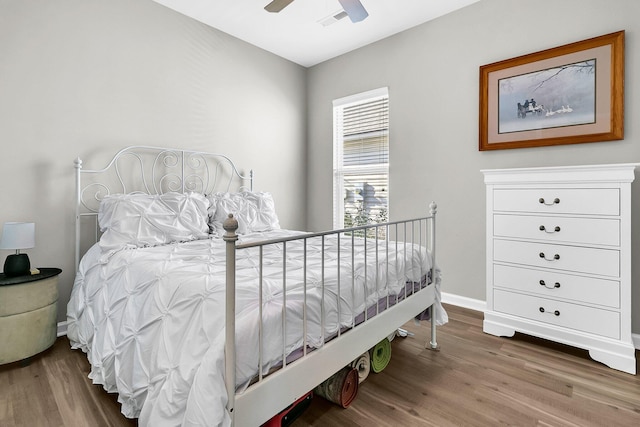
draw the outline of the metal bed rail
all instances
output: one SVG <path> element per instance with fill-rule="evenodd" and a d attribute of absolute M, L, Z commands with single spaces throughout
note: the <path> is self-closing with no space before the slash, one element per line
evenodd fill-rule
<path fill-rule="evenodd" d="M 380 322 L 381 318 L 380 302 L 375 304 L 375 308 L 367 306 L 367 259 L 372 256 L 377 270 L 380 258 L 388 260 L 391 251 L 398 257 L 398 247 L 404 245 L 403 255 L 407 256 L 406 245 L 417 245 L 430 259 L 430 277 L 435 289 L 436 273 L 435 259 L 436 249 L 436 218 L 437 206 L 433 201 L 429 206 L 429 215 L 425 217 L 322 232 L 310 233 L 263 241 L 238 244 L 237 221 L 231 214 L 224 223 L 226 248 L 226 331 L 225 354 L 225 383 L 228 396 L 227 408 L 235 425 L 249 425 L 264 422 L 325 379 L 346 365 L 335 361 L 346 356 L 330 357 L 329 367 L 323 359 L 323 369 L 329 374 L 315 374 L 315 379 L 307 378 L 300 384 L 285 379 L 286 388 L 299 387 L 301 391 L 285 396 L 281 386 L 268 385 L 281 383 L 271 377 L 286 375 L 289 366 L 303 363 L 307 356 L 317 356 L 321 352 L 317 347 L 310 351 L 307 336 L 307 244 L 310 240 L 321 241 L 321 299 L 320 306 L 321 326 L 321 351 L 344 333 L 339 326 L 335 336 L 325 337 L 325 244 L 329 238 L 337 239 L 337 297 L 339 301 L 343 290 L 351 290 L 353 302 L 355 289 L 355 238 L 364 239 L 364 319 L 357 323 L 355 312 L 351 329 L 357 330 L 374 318 L 384 327 L 385 321 Z M 258 368 L 257 380 L 244 392 L 236 396 L 236 339 L 235 332 L 236 312 L 235 307 L 236 261 L 237 251 L 258 248 L 259 285 Z M 263 375 L 263 249 L 273 245 L 281 245 L 283 253 L 282 278 L 282 363 L 279 369 L 267 376 Z M 302 305 L 302 318 L 303 342 L 301 356 L 288 364 L 287 357 L 286 323 L 287 309 L 287 247 L 296 242 L 301 243 L 304 249 L 303 262 L 303 285 L 304 301 Z M 260 409 L 253 407 L 236 412 L 236 398 L 243 398 L 245 394 L 252 394 L 263 385 L 273 388 L 275 393 L 256 393 L 262 395 Z M 411 293 L 407 293 L 407 286 L 403 286 L 403 295 L 395 296 L 396 300 L 392 301 L 388 291 L 382 305 L 384 311 L 390 311 L 421 292 L 415 290 L 412 283 Z M 435 305 L 431 305 L 431 338 L 428 346 L 437 349 Z M 344 280 L 340 272 L 341 255 L 351 259 L 351 275 Z M 351 254 L 340 254 L 342 239 L 350 240 Z M 416 312 L 407 317 L 405 313 L 401 323 L 386 331 L 386 336 L 420 312 Z M 376 296 L 378 291 L 378 270 L 372 273 L 376 281 Z M 374 254 L 368 252 L 369 241 L 373 241 Z M 342 319 L 340 309 L 341 305 L 338 300 L 338 325 Z M 358 355 L 372 347 L 375 342 L 369 347 L 359 349 Z M 413 302 L 413 311 L 420 307 L 419 302 Z M 236 416 L 242 416 L 245 421 L 237 423 Z M 386 269 L 386 283 L 389 278 L 389 268 Z M 248 410 L 252 412 L 252 417 L 245 417 Z M 337 352 L 334 345 L 328 352 Z M 262 409 L 263 415 L 255 414 Z M 406 258 L 403 267 L 407 268 Z M 264 401 L 268 394 L 269 402 Z"/>

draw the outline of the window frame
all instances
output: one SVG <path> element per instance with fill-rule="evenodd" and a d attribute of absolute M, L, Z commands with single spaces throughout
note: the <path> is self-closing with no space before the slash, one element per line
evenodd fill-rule
<path fill-rule="evenodd" d="M 340 121 L 343 117 L 339 117 L 339 111 L 344 111 L 344 108 L 385 98 L 388 106 L 389 100 L 389 92 L 387 86 L 340 98 L 333 101 L 333 202 L 333 227 L 337 229 L 344 228 L 345 205 L 344 200 L 345 189 L 344 180 L 345 176 L 344 155 L 344 139 L 341 133 L 342 126 Z M 389 155 L 390 150 L 389 141 L 390 125 L 387 125 L 386 133 L 387 145 L 387 163 L 383 166 L 379 164 L 368 166 L 363 166 L 362 169 L 370 169 L 373 171 L 378 171 L 382 174 L 386 175 L 387 183 L 387 187 L 389 183 L 389 166 L 390 162 Z M 387 188 L 386 203 L 387 215 L 389 208 L 389 189 Z M 387 122 L 389 122 L 389 112 L 387 111 Z"/>

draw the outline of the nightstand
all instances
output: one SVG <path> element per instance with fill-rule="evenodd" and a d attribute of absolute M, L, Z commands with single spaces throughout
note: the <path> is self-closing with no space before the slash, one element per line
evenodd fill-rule
<path fill-rule="evenodd" d="M 39 274 L 14 277 L 7 277 L 0 272 L 0 364 L 10 363 L 28 358 L 43 351 L 53 345 L 57 335 L 57 318 L 58 276 L 62 270 L 57 268 L 41 268 Z"/>

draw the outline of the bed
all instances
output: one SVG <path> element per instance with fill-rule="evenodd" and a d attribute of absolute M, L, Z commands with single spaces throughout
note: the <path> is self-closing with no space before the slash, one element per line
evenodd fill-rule
<path fill-rule="evenodd" d="M 76 263 L 78 268 L 68 307 L 68 334 L 72 347 L 84 351 L 91 365 L 90 378 L 108 392 L 117 393 L 125 416 L 139 419 L 139 425 L 216 425 L 259 426 L 367 351 L 413 317 L 431 319 L 431 348 L 437 348 L 436 325 L 446 323 L 446 314 L 440 303 L 440 273 L 435 264 L 435 203 L 430 204 L 430 213 L 423 218 L 317 233 L 281 229 L 271 193 L 253 190 L 253 173 L 240 171 L 227 156 L 205 152 L 153 147 L 128 147 L 118 151 L 103 169 L 85 169 L 81 159 L 76 159 Z"/>

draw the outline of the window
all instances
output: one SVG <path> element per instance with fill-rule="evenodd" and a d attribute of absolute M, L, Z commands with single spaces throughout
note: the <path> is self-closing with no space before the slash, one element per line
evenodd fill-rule
<path fill-rule="evenodd" d="M 388 221 L 388 209 L 389 123 L 388 92 L 387 87 L 355 95 L 333 101 L 334 119 L 334 181 L 333 185 L 334 201 L 334 228 L 349 227 Z"/>

